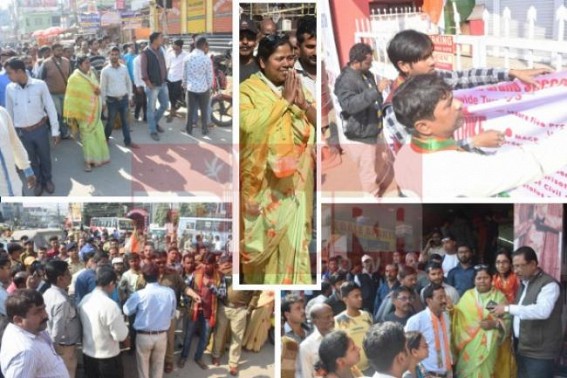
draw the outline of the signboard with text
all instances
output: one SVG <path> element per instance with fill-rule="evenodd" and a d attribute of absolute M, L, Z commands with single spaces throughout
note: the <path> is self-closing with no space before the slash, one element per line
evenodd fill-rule
<path fill-rule="evenodd" d="M 79 16 L 79 24 L 83 32 L 89 34 L 95 34 L 100 28 L 100 15 L 96 13 L 81 13 Z"/>
<path fill-rule="evenodd" d="M 436 61 L 436 68 L 446 70 L 452 71 L 454 66 L 455 52 L 455 46 L 454 39 L 452 35 L 430 35 L 431 38 L 434 44 L 434 50 L 433 55 Z"/>

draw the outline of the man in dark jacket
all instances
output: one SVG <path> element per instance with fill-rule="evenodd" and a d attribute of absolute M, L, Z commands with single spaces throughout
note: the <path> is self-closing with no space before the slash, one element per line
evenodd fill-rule
<path fill-rule="evenodd" d="M 345 145 L 345 149 L 358 168 L 359 176 L 363 190 L 375 196 L 379 196 L 396 189 L 393 172 L 393 158 L 384 140 L 382 133 L 382 117 L 381 108 L 383 100 L 381 92 L 387 85 L 387 81 L 380 81 L 380 89 L 373 75 L 370 71 L 372 63 L 372 48 L 365 43 L 357 43 L 349 51 L 349 62 L 336 80 L 335 93 L 342 109 L 341 115 L 344 135 L 349 139 L 359 143 L 349 143 Z"/>

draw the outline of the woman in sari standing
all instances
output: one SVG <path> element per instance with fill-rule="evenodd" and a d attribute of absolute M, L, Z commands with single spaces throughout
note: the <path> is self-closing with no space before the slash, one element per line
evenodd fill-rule
<path fill-rule="evenodd" d="M 487 265 L 476 265 L 474 279 L 475 287 L 465 292 L 452 312 L 452 341 L 457 355 L 456 376 L 464 378 L 490 378 L 497 375 L 496 362 L 500 346 L 510 337 L 511 320 L 509 316 L 499 318 L 492 315 L 489 310 L 498 304 L 507 303 L 505 296 L 498 290 L 492 287 L 492 276 Z M 503 366 L 498 366 L 498 373 L 502 370 Z"/>
<path fill-rule="evenodd" d="M 502 248 L 497 252 L 495 263 L 497 272 L 494 277 L 493 284 L 494 288 L 498 289 L 505 295 L 507 302 L 511 304 L 516 303 L 516 296 L 520 286 L 520 282 L 517 276 L 512 270 L 512 257 L 509 250 Z M 499 350 L 496 364 L 501 367 L 497 375 L 499 377 L 507 378 L 516 376 L 517 367 L 514 354 L 512 350 L 512 337 L 510 336 L 502 344 Z"/>
<path fill-rule="evenodd" d="M 269 36 L 262 39 L 259 44 L 257 58 L 261 71 L 244 81 L 240 87 L 240 149 L 241 263 L 245 284 L 312 284 L 308 246 L 311 239 L 314 183 L 314 151 L 316 110 L 312 99 L 304 91 L 300 80 L 293 69 L 294 61 L 292 47 L 287 37 Z"/>
<path fill-rule="evenodd" d="M 93 166 L 97 167 L 109 162 L 110 158 L 108 146 L 106 142 L 103 125 L 101 121 L 101 101 L 99 84 L 94 74 L 91 70 L 91 65 L 87 56 L 79 56 L 77 59 L 77 68 L 69 78 L 65 95 L 64 110 L 64 117 L 75 135 L 78 127 L 83 148 L 84 164 L 84 170 L 90 172 Z"/>

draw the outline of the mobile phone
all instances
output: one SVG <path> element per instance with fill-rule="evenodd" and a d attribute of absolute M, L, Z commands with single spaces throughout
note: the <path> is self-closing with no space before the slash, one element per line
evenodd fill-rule
<path fill-rule="evenodd" d="M 491 300 L 487 303 L 486 308 L 487 310 L 491 311 L 499 304 L 492 300 Z"/>

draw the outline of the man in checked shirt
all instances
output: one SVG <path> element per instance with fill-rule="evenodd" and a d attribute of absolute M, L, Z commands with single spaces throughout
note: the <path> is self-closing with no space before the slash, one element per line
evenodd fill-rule
<path fill-rule="evenodd" d="M 397 33 L 388 44 L 387 52 L 389 59 L 394 65 L 399 75 L 391 84 L 388 95 L 383 104 L 384 124 L 385 130 L 395 142 L 397 149 L 409 141 L 410 137 L 404 126 L 397 121 L 392 105 L 392 98 L 398 87 L 410 77 L 435 72 L 448 84 L 454 89 L 464 89 L 518 79 L 525 83 L 535 84 L 534 78 L 539 75 L 551 72 L 547 69 L 527 69 L 523 70 L 496 68 L 480 68 L 461 71 L 452 71 L 435 69 L 435 59 L 433 55 L 434 46 L 430 37 L 423 33 L 410 29 Z M 477 148 L 484 147 L 500 147 L 504 142 L 504 134 L 494 130 L 486 130 L 473 137 L 458 141 L 458 145 L 465 150 L 473 152 L 482 152 Z"/>

